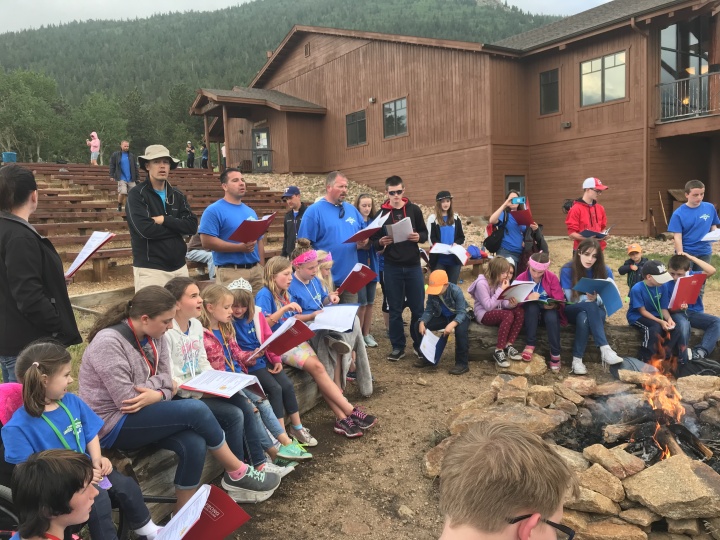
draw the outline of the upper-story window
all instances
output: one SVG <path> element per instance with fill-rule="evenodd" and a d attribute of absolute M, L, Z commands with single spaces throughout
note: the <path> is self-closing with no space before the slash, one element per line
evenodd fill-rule
<path fill-rule="evenodd" d="M 559 70 L 558 68 L 540 73 L 540 114 L 545 115 L 559 112 Z"/>
<path fill-rule="evenodd" d="M 383 104 L 383 112 L 384 138 L 389 138 L 407 134 L 408 130 L 407 125 L 407 98 L 403 98 L 392 101 Z"/>
<path fill-rule="evenodd" d="M 347 146 L 350 147 L 367 143 L 366 114 L 365 110 L 363 110 L 346 115 L 346 128 Z"/>
<path fill-rule="evenodd" d="M 622 51 L 581 63 L 581 107 L 626 98 L 626 53 Z"/>
<path fill-rule="evenodd" d="M 686 21 L 682 21 L 669 26 L 661 31 L 661 83 L 667 83 L 706 74 L 709 70 L 709 55 L 711 47 L 711 28 L 709 15 L 703 15 Z"/>

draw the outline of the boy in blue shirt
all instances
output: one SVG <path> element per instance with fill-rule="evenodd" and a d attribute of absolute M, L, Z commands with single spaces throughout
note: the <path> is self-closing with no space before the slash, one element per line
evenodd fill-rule
<path fill-rule="evenodd" d="M 661 340 L 661 336 L 664 337 L 676 327 L 668 311 L 669 297 L 665 292 L 663 285 L 672 281 L 672 278 L 662 263 L 653 259 L 644 264 L 642 268 L 643 281 L 634 285 L 630 291 L 630 304 L 627 314 L 627 320 L 630 325 L 638 328 L 642 333 L 642 340 L 638 355 L 639 359 L 647 363 L 661 344 L 665 347 L 663 361 L 667 356 L 669 349 Z"/>
<path fill-rule="evenodd" d="M 703 337 L 699 346 L 692 349 L 692 359 L 698 359 L 707 357 L 713 352 L 720 337 L 720 318 L 704 312 L 702 297 L 701 295 L 696 302 L 690 305 L 683 304 L 680 310 L 670 312 L 672 318 L 676 325 L 679 343 L 689 344 L 691 328 L 697 328 L 704 331 Z M 670 276 L 675 280 L 681 277 L 703 273 L 710 277 L 717 271 L 713 266 L 702 260 L 686 253 L 682 253 L 671 257 L 668 264 Z M 667 297 L 671 297 L 675 284 L 675 281 L 665 284 Z M 693 265 L 700 267 L 700 271 L 690 270 Z"/>
<path fill-rule="evenodd" d="M 674 233 L 674 245 L 676 254 L 689 254 L 701 260 L 709 263 L 712 250 L 711 242 L 702 241 L 703 237 L 711 231 L 715 230 L 720 223 L 720 219 L 715 208 L 711 203 L 703 202 L 705 191 L 705 186 L 700 180 L 691 180 L 685 184 L 685 194 L 687 202 L 675 210 L 672 215 L 668 227 L 668 231 Z M 700 267 L 695 263 L 692 270 L 699 271 Z"/>

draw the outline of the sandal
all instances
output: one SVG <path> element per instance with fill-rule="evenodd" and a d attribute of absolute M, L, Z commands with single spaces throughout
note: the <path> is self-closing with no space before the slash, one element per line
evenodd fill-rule
<path fill-rule="evenodd" d="M 526 345 L 521 355 L 523 361 L 528 362 L 532 361 L 532 355 L 533 357 L 535 347 L 533 346 Z"/>
<path fill-rule="evenodd" d="M 549 362 L 549 366 L 551 370 L 556 372 L 560 371 L 561 367 L 561 363 L 560 356 L 552 356 L 551 354 L 551 358 Z"/>

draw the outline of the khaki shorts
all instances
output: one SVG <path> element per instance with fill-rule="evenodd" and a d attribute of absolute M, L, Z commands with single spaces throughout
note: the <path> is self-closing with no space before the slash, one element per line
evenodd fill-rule
<path fill-rule="evenodd" d="M 166 283 L 175 277 L 189 277 L 187 266 L 183 266 L 178 269 L 170 272 L 154 269 L 135 267 L 133 267 L 134 283 L 136 292 L 145 287 L 152 285 L 157 285 L 164 287 Z"/>
<path fill-rule="evenodd" d="M 135 187 L 136 186 L 136 182 L 128 182 L 121 180 L 117 182 L 117 190 L 118 194 L 125 195 L 127 195 L 129 190 Z"/>
<path fill-rule="evenodd" d="M 253 294 L 257 294 L 264 286 L 263 276 L 264 278 L 264 267 L 257 263 L 253 268 L 246 269 L 224 268 L 216 267 L 216 283 L 222 285 L 227 286 L 233 281 L 241 277 L 247 280 L 251 285 L 253 290 Z"/>

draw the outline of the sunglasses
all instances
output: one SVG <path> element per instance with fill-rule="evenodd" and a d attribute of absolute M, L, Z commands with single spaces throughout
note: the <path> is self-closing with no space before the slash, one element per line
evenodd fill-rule
<path fill-rule="evenodd" d="M 547 519 L 541 518 L 540 521 L 548 525 L 556 530 L 556 536 L 558 540 L 573 540 L 575 534 L 574 530 L 564 525 L 556 523 Z M 529 518 L 532 517 L 532 513 L 527 515 L 524 515 L 513 518 L 509 518 L 505 521 L 510 524 L 514 524 Z"/>
<path fill-rule="evenodd" d="M 402 190 L 392 191 L 388 191 L 388 194 L 391 196 L 396 196 L 401 195 L 404 191 L 404 189 L 400 189 Z"/>
<path fill-rule="evenodd" d="M 335 206 L 339 208 L 339 216 L 338 214 L 339 219 L 340 219 L 344 218 L 345 214 L 345 209 L 342 203 L 336 205 Z"/>

